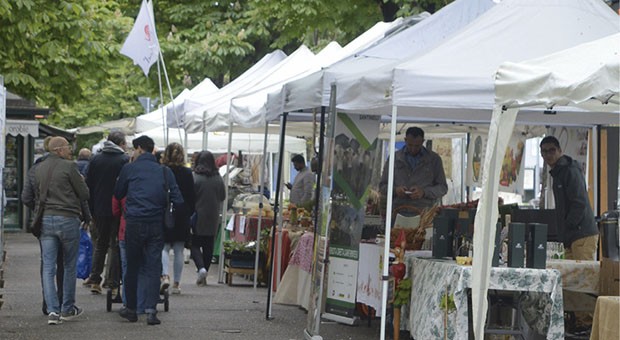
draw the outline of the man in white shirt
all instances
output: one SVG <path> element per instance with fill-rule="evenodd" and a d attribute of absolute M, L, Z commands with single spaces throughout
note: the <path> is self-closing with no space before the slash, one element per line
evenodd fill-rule
<path fill-rule="evenodd" d="M 306 165 L 305 158 L 301 155 L 295 155 L 292 159 L 293 166 L 298 172 L 292 185 L 290 182 L 286 184 L 287 188 L 291 190 L 290 197 L 290 203 L 299 206 L 312 200 L 315 180 L 315 176 L 312 172 Z"/>

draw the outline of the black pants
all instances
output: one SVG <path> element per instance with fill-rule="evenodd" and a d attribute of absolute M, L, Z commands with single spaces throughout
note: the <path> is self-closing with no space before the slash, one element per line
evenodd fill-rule
<path fill-rule="evenodd" d="M 103 273 L 106 254 L 109 254 L 108 263 L 109 267 L 106 276 L 107 283 L 113 288 L 118 286 L 120 275 L 120 259 L 118 241 L 119 218 L 111 216 L 100 216 L 95 218 L 95 227 L 97 236 L 95 243 L 90 280 L 95 283 L 101 283 L 102 279 L 101 274 Z"/>
<path fill-rule="evenodd" d="M 58 295 L 58 299 L 62 304 L 63 298 L 63 288 L 62 290 L 63 285 L 64 275 L 61 274 L 64 273 L 64 259 L 63 254 L 62 247 L 59 247 L 57 257 L 57 268 L 56 283 L 57 287 L 62 287 L 59 289 L 57 289 Z M 41 252 L 40 271 L 41 283 L 43 299 L 42 306 L 42 310 L 43 314 L 48 315 L 46 301 L 45 303 L 45 298 L 43 290 L 43 279 L 42 275 L 43 271 L 43 267 L 42 250 Z M 41 249 L 41 243 L 40 246 Z"/>
<path fill-rule="evenodd" d="M 214 244 L 215 236 L 206 236 L 192 235 L 191 256 L 198 270 L 204 267 L 208 273 L 210 267 L 214 249 Z"/>

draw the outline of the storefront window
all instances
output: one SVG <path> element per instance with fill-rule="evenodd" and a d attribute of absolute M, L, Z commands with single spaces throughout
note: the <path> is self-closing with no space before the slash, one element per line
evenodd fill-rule
<path fill-rule="evenodd" d="M 6 203 L 4 218 L 4 224 L 6 229 L 20 229 L 20 214 L 21 212 L 19 198 L 21 186 L 21 174 L 20 157 L 21 145 L 23 142 L 23 137 L 19 136 L 14 136 L 8 135 L 6 138 L 6 160 L 4 172 L 4 184 Z"/>

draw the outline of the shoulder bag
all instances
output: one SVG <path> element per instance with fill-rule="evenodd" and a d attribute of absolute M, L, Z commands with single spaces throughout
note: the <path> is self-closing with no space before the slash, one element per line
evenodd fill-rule
<path fill-rule="evenodd" d="M 166 167 L 162 165 L 162 170 L 164 178 L 164 188 L 166 200 L 166 205 L 164 213 L 164 218 L 163 225 L 164 223 L 164 228 L 169 230 L 174 228 L 175 224 L 175 220 L 174 215 L 175 208 L 173 203 L 170 198 L 170 190 L 166 173 Z"/>

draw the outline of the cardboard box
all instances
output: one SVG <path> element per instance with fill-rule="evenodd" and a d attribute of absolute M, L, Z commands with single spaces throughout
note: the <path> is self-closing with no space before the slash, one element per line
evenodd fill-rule
<path fill-rule="evenodd" d="M 601 266 L 599 278 L 599 296 L 620 296 L 620 261 L 616 261 L 606 258 L 602 258 L 601 262 Z"/>

